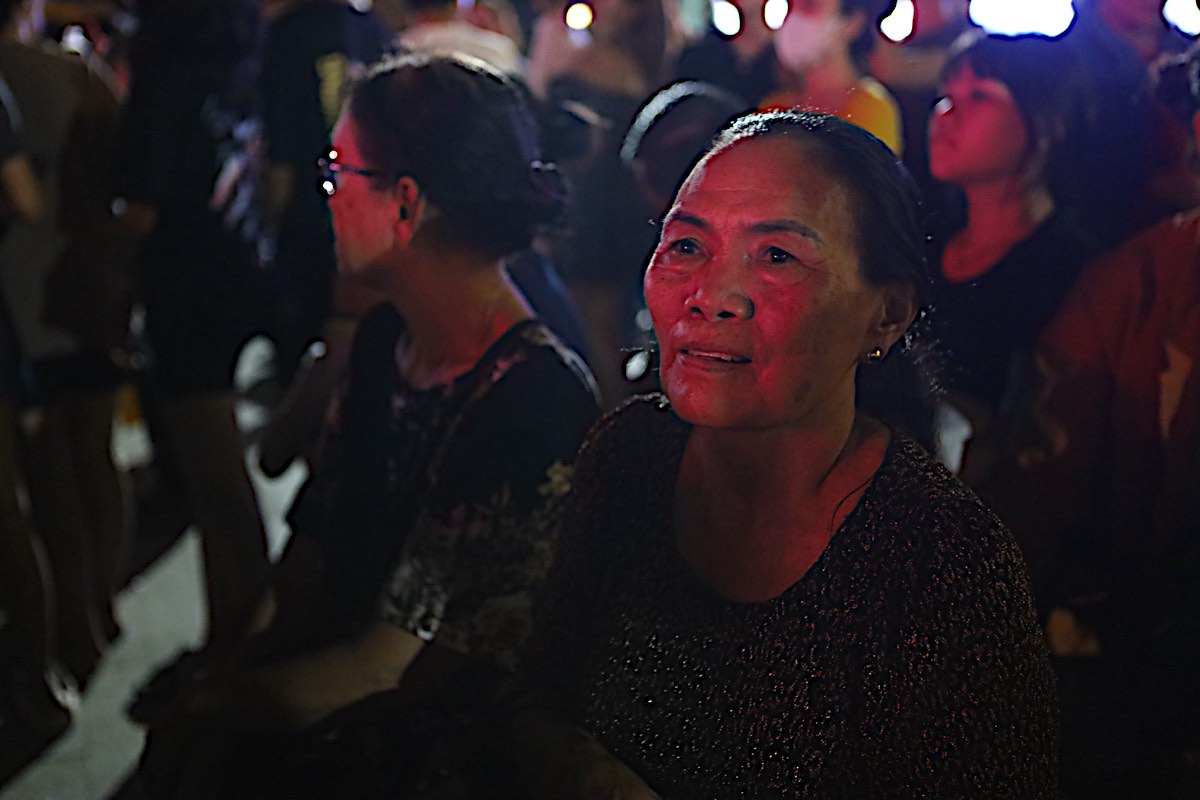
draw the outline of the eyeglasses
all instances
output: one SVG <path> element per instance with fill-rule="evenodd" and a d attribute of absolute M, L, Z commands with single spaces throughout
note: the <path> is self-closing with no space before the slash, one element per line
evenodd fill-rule
<path fill-rule="evenodd" d="M 334 150 L 330 150 L 327 155 L 318 159 L 317 166 L 320 171 L 320 188 L 327 197 L 331 197 L 336 193 L 337 187 L 336 177 L 338 173 L 343 172 L 367 178 L 377 178 L 383 176 L 382 172 L 349 165 L 337 162 L 338 152 Z"/>

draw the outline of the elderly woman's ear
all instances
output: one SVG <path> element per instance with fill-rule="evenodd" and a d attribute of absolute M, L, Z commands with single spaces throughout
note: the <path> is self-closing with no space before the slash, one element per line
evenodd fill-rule
<path fill-rule="evenodd" d="M 903 285 L 892 285 L 881 288 L 878 311 L 867 334 L 866 346 L 863 352 L 869 352 L 878 346 L 884 355 L 900 339 L 915 320 L 918 310 L 918 304 L 911 288 Z"/>

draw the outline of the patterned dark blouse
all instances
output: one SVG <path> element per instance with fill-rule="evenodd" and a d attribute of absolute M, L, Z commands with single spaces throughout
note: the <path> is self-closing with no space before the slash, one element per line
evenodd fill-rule
<path fill-rule="evenodd" d="M 403 332 L 403 321 L 390 306 L 380 306 L 365 317 L 355 338 L 345 386 L 331 407 L 319 456 L 290 516 L 294 531 L 316 539 L 323 553 L 326 595 L 335 606 L 333 616 L 354 627 L 380 617 L 423 638 L 511 669 L 531 626 L 532 590 L 544 576 L 550 560 L 554 524 L 570 486 L 574 458 L 585 433 L 599 414 L 594 385 L 585 365 L 538 321 L 520 322 L 499 339 L 470 371 L 444 386 L 419 391 L 407 385 L 395 366 L 395 348 Z"/>
<path fill-rule="evenodd" d="M 530 655 L 529 668 L 554 703 L 670 800 L 725 798 L 1053 798 L 1056 793 L 1056 716 L 1054 687 L 1020 555 L 1007 531 L 977 499 L 910 440 L 896 437 L 870 486 L 809 573 L 771 602 L 741 604 L 715 596 L 693 576 L 673 547 L 671 499 L 689 429 L 660 398 L 637 399 L 596 426 L 580 456 L 575 489 Z"/>

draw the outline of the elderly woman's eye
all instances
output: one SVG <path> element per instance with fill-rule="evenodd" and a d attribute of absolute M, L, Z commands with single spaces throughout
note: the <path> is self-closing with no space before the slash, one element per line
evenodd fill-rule
<path fill-rule="evenodd" d="M 782 264 L 789 263 L 795 260 L 794 256 L 786 251 L 777 247 L 768 247 L 766 253 L 768 261 L 773 264 Z"/>
<path fill-rule="evenodd" d="M 684 255 L 692 255 L 699 252 L 699 244 L 695 239 L 689 238 L 685 238 L 674 241 L 666 248 L 670 252 L 678 253 Z"/>

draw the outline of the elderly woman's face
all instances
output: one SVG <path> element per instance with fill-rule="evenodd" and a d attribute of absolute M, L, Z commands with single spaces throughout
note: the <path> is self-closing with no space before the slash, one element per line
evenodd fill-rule
<path fill-rule="evenodd" d="M 854 375 L 861 355 L 882 343 L 874 334 L 885 307 L 883 293 L 865 282 L 860 271 L 848 190 L 807 155 L 807 145 L 777 137 L 742 140 L 697 167 L 684 183 L 666 219 L 662 237 L 645 277 L 645 293 L 661 348 L 661 381 L 678 415 L 698 426 L 747 429 L 783 426 L 821 426 L 854 406 Z"/>

